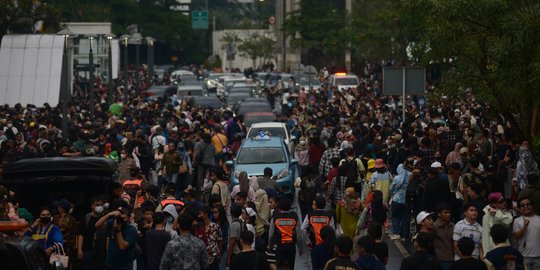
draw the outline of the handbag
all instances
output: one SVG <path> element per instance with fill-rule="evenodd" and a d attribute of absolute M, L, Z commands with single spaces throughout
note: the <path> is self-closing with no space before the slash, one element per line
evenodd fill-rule
<path fill-rule="evenodd" d="M 69 264 L 69 257 L 66 255 L 62 244 L 58 243 L 54 243 L 55 251 L 51 254 L 50 258 L 49 263 L 54 266 L 58 263 L 60 263 L 64 269 L 67 269 Z"/>
<path fill-rule="evenodd" d="M 228 146 L 223 144 L 222 140 L 221 140 L 219 135 L 216 135 L 216 136 L 220 142 L 222 146 L 222 153 L 227 154 L 231 151 L 230 150 Z"/>
<path fill-rule="evenodd" d="M 183 174 L 187 172 L 188 170 L 188 168 L 186 162 L 181 159 L 181 163 L 179 167 L 179 174 Z"/>

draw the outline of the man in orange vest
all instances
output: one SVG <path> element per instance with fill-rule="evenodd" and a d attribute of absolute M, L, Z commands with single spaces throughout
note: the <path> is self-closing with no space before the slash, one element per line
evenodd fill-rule
<path fill-rule="evenodd" d="M 303 254 L 302 234 L 300 228 L 299 218 L 297 213 L 291 210 L 292 201 L 288 198 L 284 198 L 279 201 L 279 208 L 281 211 L 275 215 L 270 223 L 269 234 L 269 243 L 268 250 L 272 250 L 275 244 L 275 253 L 278 266 L 284 263 L 288 264 L 290 269 L 294 270 L 295 257 L 296 253 L 296 246 L 298 247 L 299 255 Z"/>
<path fill-rule="evenodd" d="M 335 225 L 332 213 L 328 211 L 324 210 L 326 206 L 326 199 L 322 196 L 317 196 L 313 202 L 312 207 L 312 211 L 307 214 L 302 224 L 301 229 L 304 235 L 307 246 L 312 249 L 311 254 L 312 264 L 314 268 L 323 268 L 326 262 L 323 258 L 327 252 L 324 252 L 324 241 L 321 235 L 321 231 L 323 227 L 328 226 L 332 227 L 335 231 Z"/>
<path fill-rule="evenodd" d="M 181 210 L 184 205 L 184 203 L 176 198 L 175 196 L 176 192 L 175 185 L 173 184 L 169 184 L 164 193 L 165 195 L 165 199 L 163 199 L 157 207 L 155 212 L 162 212 L 165 207 L 170 204 L 174 205 L 178 212 L 181 212 Z"/>
<path fill-rule="evenodd" d="M 127 179 L 123 182 L 122 187 L 124 191 L 124 194 L 122 194 L 122 199 L 126 199 L 132 205 L 134 205 L 136 197 L 138 192 L 142 190 L 143 182 L 142 177 L 140 177 L 139 170 L 138 168 L 135 168 L 130 171 L 130 179 Z M 141 198 L 144 200 L 144 197 Z"/>

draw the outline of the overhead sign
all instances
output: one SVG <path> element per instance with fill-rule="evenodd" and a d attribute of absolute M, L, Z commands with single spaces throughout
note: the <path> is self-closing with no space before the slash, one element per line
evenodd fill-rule
<path fill-rule="evenodd" d="M 197 11 L 192 11 L 192 29 L 208 29 L 209 25 L 208 16 L 208 11 L 206 10 L 195 10 Z"/>
<path fill-rule="evenodd" d="M 419 68 L 409 67 L 405 68 L 399 67 L 385 67 L 383 70 L 383 93 L 386 95 L 403 95 L 404 90 L 406 95 L 424 95 L 426 78 L 425 75 L 425 68 Z M 405 90 L 403 87 L 404 80 L 403 75 L 405 72 Z"/>

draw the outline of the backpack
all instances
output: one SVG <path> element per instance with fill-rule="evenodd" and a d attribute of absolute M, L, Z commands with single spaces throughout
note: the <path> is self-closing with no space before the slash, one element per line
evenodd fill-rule
<path fill-rule="evenodd" d="M 241 233 L 248 230 L 247 225 L 243 221 L 238 218 L 232 221 L 232 223 L 236 223 L 234 222 L 240 223 L 240 236 L 241 234 Z M 239 249 L 241 249 L 240 237 L 239 236 L 237 240 L 236 238 L 236 244 L 237 244 Z"/>
<path fill-rule="evenodd" d="M 341 175 L 347 177 L 346 183 L 344 188 L 353 187 L 354 187 L 354 183 L 358 180 L 358 163 L 357 165 L 358 160 L 359 159 L 355 158 L 351 160 L 345 159 L 343 160 L 342 165 L 344 170 L 344 175 Z"/>

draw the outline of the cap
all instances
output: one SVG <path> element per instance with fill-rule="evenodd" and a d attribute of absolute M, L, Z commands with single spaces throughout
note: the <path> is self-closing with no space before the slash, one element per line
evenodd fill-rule
<path fill-rule="evenodd" d="M 376 159 L 375 162 L 375 166 L 373 167 L 378 168 L 384 168 L 385 166 L 384 160 L 382 159 Z"/>
<path fill-rule="evenodd" d="M 439 162 L 434 162 L 431 164 L 431 168 L 442 168 L 442 164 Z"/>
<path fill-rule="evenodd" d="M 256 212 L 251 208 L 247 207 L 249 208 L 245 208 L 246 212 L 248 215 L 248 216 L 253 217 L 251 216 L 256 216 Z"/>
<path fill-rule="evenodd" d="M 425 211 L 420 212 L 417 216 L 416 219 L 417 224 L 421 224 L 425 218 L 426 218 L 434 214 L 433 212 L 429 213 Z"/>
<path fill-rule="evenodd" d="M 488 202 L 492 203 L 495 202 L 496 202 L 500 200 L 505 198 L 503 197 L 502 193 L 498 192 L 493 192 L 489 194 L 488 198 Z"/>

